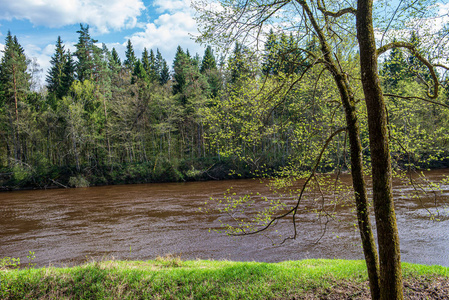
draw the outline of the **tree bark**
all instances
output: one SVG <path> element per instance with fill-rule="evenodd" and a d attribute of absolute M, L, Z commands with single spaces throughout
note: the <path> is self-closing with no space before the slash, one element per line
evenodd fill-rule
<path fill-rule="evenodd" d="M 338 68 L 336 63 L 331 54 L 332 52 L 321 29 L 317 23 L 310 9 L 304 0 L 297 1 L 301 4 L 309 18 L 319 38 L 322 53 L 328 69 L 332 75 L 339 91 L 341 100 L 345 110 L 346 122 L 350 145 L 351 165 L 351 170 L 357 213 L 358 224 L 364 253 L 365 261 L 367 266 L 370 288 L 372 299 L 376 300 L 380 298 L 379 264 L 375 241 L 372 230 L 369 216 L 368 199 L 366 189 L 366 183 L 363 174 L 362 151 L 359 124 L 356 112 L 355 100 L 347 76 Z"/>
<path fill-rule="evenodd" d="M 377 226 L 380 266 L 380 299 L 387 300 L 403 299 L 402 282 L 402 273 L 401 269 L 399 239 L 392 193 L 391 166 L 388 135 L 386 110 L 378 74 L 376 49 L 373 26 L 372 13 L 373 0 L 358 0 L 357 15 L 357 36 L 360 52 L 360 60 L 362 84 L 367 108 L 370 146 L 372 163 L 373 185 L 373 201 Z"/>

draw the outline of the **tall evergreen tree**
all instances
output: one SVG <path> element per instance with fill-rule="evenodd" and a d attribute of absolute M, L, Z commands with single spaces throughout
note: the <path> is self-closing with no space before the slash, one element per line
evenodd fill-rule
<path fill-rule="evenodd" d="M 74 54 L 77 57 L 78 61 L 76 65 L 77 80 L 83 81 L 87 79 L 93 79 L 95 71 L 95 61 L 94 57 L 95 53 L 102 52 L 95 44 L 97 40 L 92 39 L 89 33 L 89 25 L 84 26 L 80 23 L 80 30 L 76 32 L 79 34 L 79 38 L 78 42 L 75 46 L 76 50 Z"/>
<path fill-rule="evenodd" d="M 142 61 L 142 66 L 146 73 L 149 81 L 152 82 L 156 81 L 160 78 L 156 72 L 155 63 L 155 59 L 153 51 L 151 49 L 150 54 L 146 48 L 144 48 L 144 50 L 142 54 L 141 63 Z"/>
<path fill-rule="evenodd" d="M 228 62 L 228 66 L 230 73 L 230 82 L 234 84 L 240 81 L 241 77 L 248 76 L 252 71 L 252 63 L 249 50 L 243 45 L 238 42 L 236 42 L 231 56 Z"/>
<path fill-rule="evenodd" d="M 116 65 L 121 66 L 121 64 L 122 64 L 119 56 L 115 48 L 112 48 L 111 55 L 111 57 L 112 63 L 113 61 Z"/>
<path fill-rule="evenodd" d="M 186 82 L 185 74 L 184 70 L 189 63 L 190 65 L 190 59 L 180 46 L 178 45 L 173 64 L 174 74 L 174 80 L 175 82 L 173 86 L 173 93 L 176 94 L 183 94 L 185 88 Z"/>
<path fill-rule="evenodd" d="M 170 73 L 168 65 L 166 61 L 162 56 L 162 55 L 158 48 L 156 52 L 155 65 L 156 73 L 158 77 L 159 83 L 162 85 L 166 84 L 170 79 Z"/>
<path fill-rule="evenodd" d="M 215 57 L 214 57 L 212 49 L 210 46 L 207 46 L 202 60 L 200 71 L 202 73 L 204 73 L 209 70 L 216 70 L 217 68 Z"/>
<path fill-rule="evenodd" d="M 148 74 L 147 73 L 145 69 L 143 64 L 138 60 L 137 60 L 134 67 L 132 80 L 131 81 L 132 84 L 137 82 L 139 80 L 143 82 L 149 82 Z"/>
<path fill-rule="evenodd" d="M 76 75 L 76 69 L 77 67 L 75 61 L 73 60 L 73 56 L 70 51 L 69 49 L 66 54 L 65 63 L 63 71 L 63 75 L 61 85 L 61 94 L 66 95 L 67 95 L 73 82 L 75 81 Z"/>
<path fill-rule="evenodd" d="M 125 55 L 126 58 L 124 62 L 125 67 L 129 69 L 129 70 L 133 70 L 137 61 L 137 59 L 134 52 L 133 46 L 130 40 L 128 39 Z"/>
<path fill-rule="evenodd" d="M 408 76 L 415 76 L 419 81 L 428 82 L 430 81 L 432 77 L 427 67 L 417 58 L 413 55 L 410 55 L 407 60 L 409 66 L 409 72 Z M 421 43 L 420 39 L 415 31 L 413 31 L 411 35 L 410 42 L 413 45 L 418 48 Z"/>
<path fill-rule="evenodd" d="M 216 61 L 212 50 L 210 46 L 208 46 L 205 51 L 202 61 L 200 71 L 206 78 L 208 83 L 210 92 L 210 96 L 214 97 L 218 95 L 219 90 L 221 86 L 221 81 L 220 74 L 217 68 Z"/>
<path fill-rule="evenodd" d="M 149 77 L 151 81 L 160 81 L 160 77 L 158 73 L 157 63 L 156 58 L 152 49 L 151 48 L 149 55 L 149 72 L 148 70 Z M 159 49 L 158 52 L 160 55 Z M 163 57 L 160 54 L 161 58 Z"/>
<path fill-rule="evenodd" d="M 162 64 L 159 76 L 159 82 L 161 85 L 165 85 L 170 79 L 170 73 L 168 65 L 165 59 L 163 59 L 162 62 Z"/>
<path fill-rule="evenodd" d="M 13 37 L 9 31 L 8 32 L 6 39 L 0 66 L 0 84 L 3 90 L 2 93 L 2 102 L 10 112 L 10 117 L 14 116 L 15 124 L 12 129 L 14 138 L 14 157 L 17 159 L 21 159 L 21 148 L 19 138 L 19 111 L 20 103 L 24 101 L 29 92 L 30 82 L 30 75 L 26 72 L 27 70 L 28 61 L 24 53 L 24 50 L 18 41 L 16 36 Z M 13 123 L 11 119 L 11 124 Z"/>
<path fill-rule="evenodd" d="M 142 53 L 141 62 L 144 69 L 147 73 L 148 75 L 150 72 L 150 59 L 148 51 L 146 47 L 145 47 Z"/>
<path fill-rule="evenodd" d="M 270 75 L 277 74 L 278 70 L 279 63 L 278 58 L 278 49 L 279 47 L 276 35 L 274 33 L 273 29 L 270 29 L 266 42 L 265 42 L 263 59 L 262 66 L 262 71 L 264 75 Z"/>
<path fill-rule="evenodd" d="M 62 87 L 62 83 L 64 74 L 64 69 L 66 62 L 67 58 L 66 54 L 62 40 L 59 35 L 56 44 L 55 52 L 50 61 L 51 65 L 46 78 L 48 92 L 50 93 L 49 97 L 54 99 L 52 101 L 53 103 L 55 99 L 61 99 L 64 95 L 64 91 Z M 51 105 L 54 106 L 54 103 Z"/>
<path fill-rule="evenodd" d="M 9 31 L 5 40 L 5 47 L 3 51 L 3 55 L 0 67 L 0 79 L 3 89 L 3 94 L 5 103 L 14 103 L 16 120 L 18 120 L 18 103 L 25 98 L 26 93 L 29 91 L 30 81 L 30 75 L 26 72 L 28 64 L 28 62 L 21 45 L 19 44 L 16 36 L 13 37 Z"/>
<path fill-rule="evenodd" d="M 407 60 L 405 58 L 401 49 L 399 48 L 393 48 L 390 53 L 388 57 L 383 64 L 380 74 L 384 79 L 383 84 L 384 82 L 384 88 L 389 92 L 397 88 L 398 82 L 406 78 L 408 72 L 407 68 L 408 68 Z"/>

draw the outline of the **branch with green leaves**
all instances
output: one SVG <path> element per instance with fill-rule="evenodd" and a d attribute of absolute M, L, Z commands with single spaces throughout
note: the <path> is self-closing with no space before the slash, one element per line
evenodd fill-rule
<path fill-rule="evenodd" d="M 301 201 L 304 195 L 306 189 L 309 183 L 316 175 L 316 171 L 322 159 L 324 153 L 334 137 L 343 132 L 346 132 L 347 128 L 345 127 L 337 130 L 330 135 L 325 142 L 317 158 L 313 168 L 302 186 L 300 193 L 296 201 L 296 203 L 291 209 L 284 213 L 274 217 L 270 220 L 267 224 L 260 228 L 252 231 L 246 231 L 245 228 L 232 228 L 234 231 L 237 230 L 238 232 L 229 233 L 229 235 L 234 236 L 254 235 L 265 231 L 276 224 L 280 220 L 292 215 L 293 232 L 293 236 L 288 237 L 284 239 L 281 243 L 282 244 L 291 239 L 295 239 L 297 236 L 297 231 L 296 218 Z M 228 229 L 231 229 L 229 226 Z"/>

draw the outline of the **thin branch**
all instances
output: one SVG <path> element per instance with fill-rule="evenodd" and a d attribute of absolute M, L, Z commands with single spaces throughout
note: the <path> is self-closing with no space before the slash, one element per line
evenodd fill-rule
<path fill-rule="evenodd" d="M 427 91 L 427 96 L 432 99 L 436 99 L 438 97 L 439 81 L 437 76 L 433 65 L 424 57 L 419 53 L 414 45 L 410 43 L 404 42 L 393 42 L 388 44 L 377 49 L 377 56 L 378 56 L 391 49 L 396 48 L 405 48 L 407 49 L 426 66 L 431 74 L 433 81 L 434 85 L 433 90 L 433 94 L 430 93 L 430 91 Z"/>
<path fill-rule="evenodd" d="M 242 231 L 239 233 L 230 233 L 231 236 L 235 236 L 252 235 L 257 234 L 266 230 L 269 228 L 279 220 L 284 218 L 291 214 L 292 214 L 292 220 L 294 228 L 294 233 L 293 237 L 289 237 L 285 238 L 281 244 L 283 244 L 286 240 L 291 239 L 295 239 L 297 235 L 296 224 L 296 215 L 301 201 L 306 188 L 311 179 L 315 176 L 315 173 L 321 161 L 323 155 L 329 144 L 335 136 L 344 131 L 348 131 L 346 127 L 339 129 L 331 134 L 331 135 L 326 141 L 322 148 L 320 153 L 317 158 L 316 162 L 309 176 L 304 183 L 299 196 L 298 197 L 296 205 L 288 211 L 278 216 L 272 218 L 268 224 L 261 228 L 253 231 L 247 232 L 242 228 L 238 228 Z"/>
<path fill-rule="evenodd" d="M 334 12 L 328 11 L 321 7 L 321 5 L 319 5 L 318 8 L 325 16 L 329 16 L 332 17 L 337 18 L 349 13 L 355 15 L 357 11 L 354 8 L 350 7 Z"/>
<path fill-rule="evenodd" d="M 449 70 L 449 67 L 442 64 L 436 64 L 433 66 L 437 67 L 440 67 L 445 69 L 448 70 Z"/>
<path fill-rule="evenodd" d="M 391 17 L 389 22 L 387 26 L 382 35 L 381 41 L 380 43 L 382 46 L 383 40 L 384 38 L 386 33 L 387 33 L 390 26 L 401 5 L 403 0 L 401 0 L 398 5 L 392 17 Z"/>
<path fill-rule="evenodd" d="M 414 99 L 423 101 L 431 103 L 437 105 L 447 108 L 449 108 L 449 105 L 439 102 L 424 98 L 420 97 L 412 96 L 402 96 L 393 94 L 385 93 L 384 96 L 393 97 L 409 100 L 410 100 Z"/>

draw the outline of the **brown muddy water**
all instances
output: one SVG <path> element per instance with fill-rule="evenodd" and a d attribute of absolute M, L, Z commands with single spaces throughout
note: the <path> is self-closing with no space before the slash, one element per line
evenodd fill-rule
<path fill-rule="evenodd" d="M 316 193 L 308 193 L 301 205 L 302 208 L 314 208 L 325 202 L 326 211 L 335 208 L 335 218 L 319 217 L 313 212 L 303 212 L 297 216 L 298 234 L 296 240 L 290 240 L 280 246 L 272 243 L 280 243 L 279 233 L 286 237 L 292 232 L 291 219 L 277 225 L 278 232 L 268 232 L 264 235 L 233 237 L 213 231 L 220 228 L 220 220 L 227 222 L 226 216 L 214 209 L 216 205 L 209 197 L 223 199 L 223 194 L 230 186 L 237 195 L 253 192 L 274 198 L 265 185 L 256 180 L 233 180 L 202 182 L 128 185 L 69 189 L 25 191 L 0 193 L 0 257 L 20 257 L 22 262 L 26 264 L 29 251 L 33 251 L 36 257 L 33 262 L 38 266 L 79 264 L 92 259 L 115 259 L 146 260 L 169 254 L 177 255 L 184 259 L 203 259 L 274 262 L 312 258 L 363 259 L 359 235 L 354 225 L 354 213 L 351 206 L 331 205 L 332 196 L 322 197 Z M 397 180 L 394 187 L 403 261 L 424 264 L 449 266 L 449 220 L 447 206 L 449 202 L 449 184 L 442 185 L 443 192 L 429 192 L 418 199 L 410 195 L 413 189 Z M 426 172 L 427 179 L 431 182 L 449 175 L 449 169 Z M 439 221 L 434 221 L 429 216 L 438 212 Z M 349 176 L 343 176 L 343 182 L 349 182 Z M 290 206 L 294 201 L 285 199 Z M 203 213 L 204 209 L 209 209 L 209 213 Z"/>

